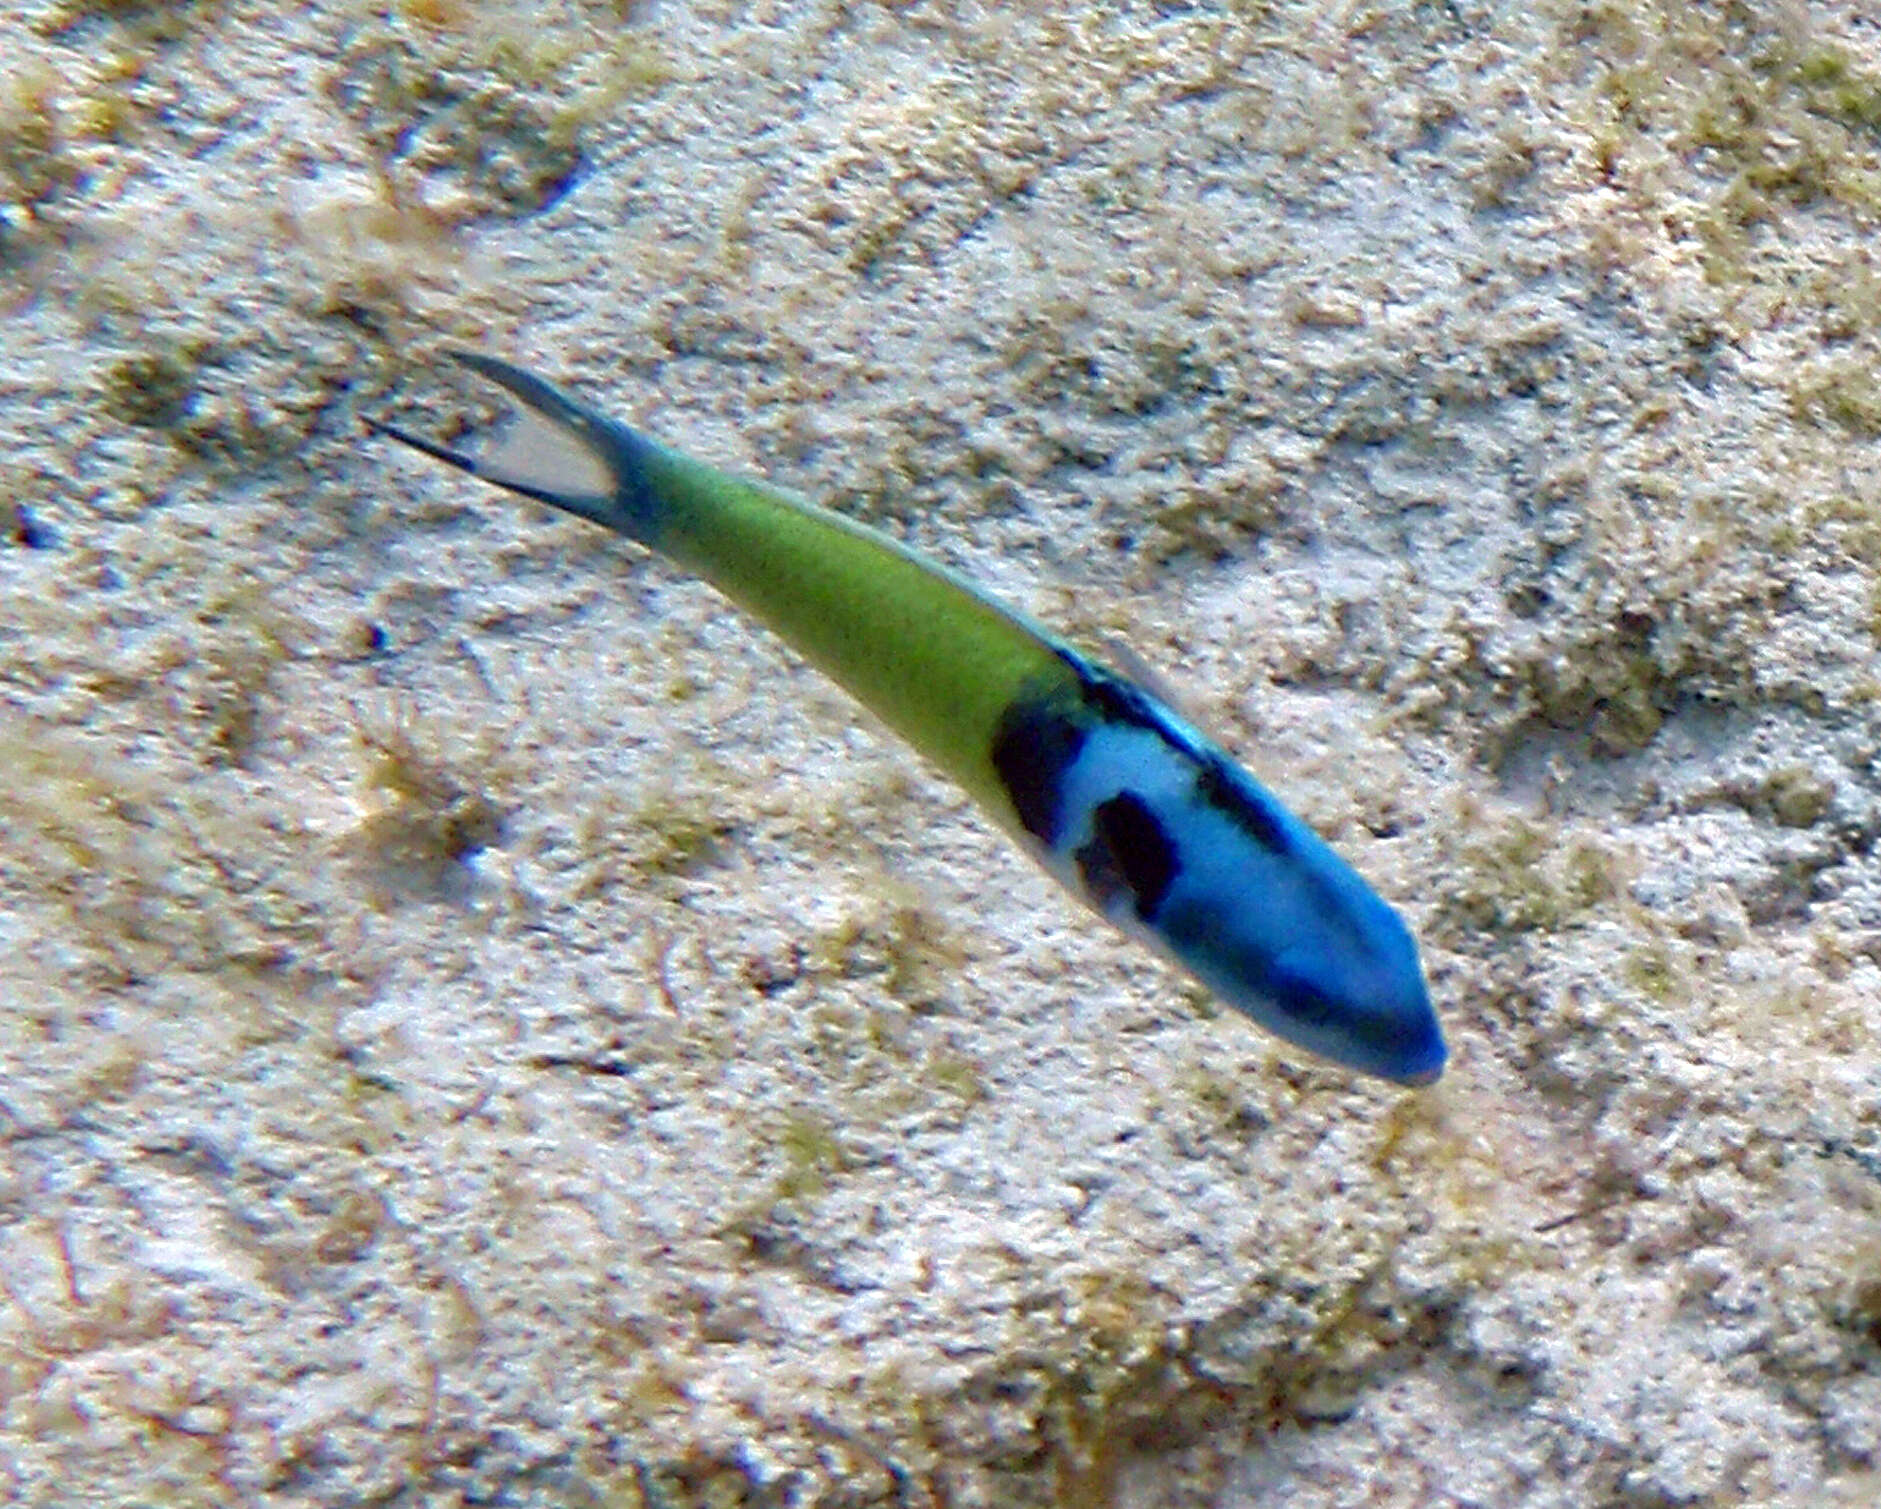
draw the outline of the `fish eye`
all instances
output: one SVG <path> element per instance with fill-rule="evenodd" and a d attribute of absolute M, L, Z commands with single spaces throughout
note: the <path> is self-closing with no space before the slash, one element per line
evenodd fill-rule
<path fill-rule="evenodd" d="M 1269 969 L 1267 987 L 1277 1003 L 1288 1017 L 1304 1024 L 1315 1026 L 1325 1025 L 1343 1012 L 1341 1003 L 1320 981 L 1285 958 L 1274 960 Z"/>

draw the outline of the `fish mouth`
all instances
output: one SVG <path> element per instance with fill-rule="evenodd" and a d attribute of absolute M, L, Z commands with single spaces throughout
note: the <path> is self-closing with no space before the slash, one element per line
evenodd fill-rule
<path fill-rule="evenodd" d="M 1383 1077 L 1406 1088 L 1424 1088 L 1436 1083 L 1442 1076 L 1447 1066 L 1449 1056 L 1447 1048 L 1439 1039 L 1431 1045 L 1435 1052 L 1422 1055 L 1424 1061 L 1415 1067 L 1400 1070 L 1395 1068 L 1383 1071 Z"/>

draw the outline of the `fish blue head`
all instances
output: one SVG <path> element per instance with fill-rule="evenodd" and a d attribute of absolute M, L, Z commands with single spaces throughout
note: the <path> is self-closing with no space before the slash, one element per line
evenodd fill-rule
<path fill-rule="evenodd" d="M 1371 919 L 1378 929 L 1361 948 L 1331 952 L 1310 945 L 1287 951 L 1272 961 L 1263 978 L 1251 978 L 1254 1000 L 1249 1009 L 1281 1036 L 1350 1067 L 1406 1085 L 1427 1085 L 1441 1076 L 1448 1054 L 1411 938 L 1395 914 L 1382 907 L 1383 917 Z M 1390 930 L 1402 935 L 1396 940 L 1384 936 Z"/>
<path fill-rule="evenodd" d="M 1410 929 L 1340 857 L 1297 819 L 1285 814 L 1289 831 L 1285 867 L 1265 856 L 1245 855 L 1231 883 L 1217 857 L 1201 856 L 1156 918 L 1162 942 L 1222 999 L 1277 1035 L 1326 1059 L 1409 1086 L 1432 1084 L 1448 1057 Z"/>
<path fill-rule="evenodd" d="M 1448 1055 L 1411 935 L 1399 916 L 1347 869 L 1346 875 L 1294 873 L 1281 892 L 1263 884 L 1171 897 L 1157 928 L 1166 946 L 1220 997 L 1287 1041 L 1341 1065 L 1406 1085 L 1427 1085 L 1440 1077 Z M 1322 857 L 1344 871 L 1344 863 L 1325 849 Z"/>
<path fill-rule="evenodd" d="M 1168 954 L 1228 1003 L 1293 1044 L 1347 1067 L 1408 1085 L 1428 1084 L 1440 1075 L 1447 1055 L 1412 936 L 1402 920 L 1318 835 L 1194 727 L 1137 688 L 1076 661 L 1084 684 L 1082 702 L 1067 711 L 1052 704 L 1024 705 L 996 759 L 1022 821 L 1061 880 L 1112 920 Z"/>
<path fill-rule="evenodd" d="M 1175 852 L 1174 876 L 1149 923 L 1148 933 L 1225 1001 L 1287 1041 L 1350 1068 L 1408 1085 L 1427 1084 L 1439 1078 L 1448 1056 L 1414 940 L 1401 917 L 1316 834 L 1238 768 L 1212 765 L 1186 801 L 1165 803 L 1165 827 Z"/>

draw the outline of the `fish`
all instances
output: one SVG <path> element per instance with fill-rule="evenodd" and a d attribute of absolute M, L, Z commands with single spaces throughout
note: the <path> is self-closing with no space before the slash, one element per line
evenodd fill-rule
<path fill-rule="evenodd" d="M 949 777 L 1072 896 L 1197 979 L 1217 997 L 1290 1045 L 1353 1071 L 1412 1087 L 1438 1080 L 1448 1053 L 1408 925 L 1321 837 L 1161 696 L 885 533 L 759 480 L 720 471 L 586 405 L 543 378 L 485 353 L 449 348 L 444 354 L 506 395 L 508 417 L 463 450 L 380 418 L 367 428 L 483 481 L 616 531 L 706 581 L 834 680 Z"/>

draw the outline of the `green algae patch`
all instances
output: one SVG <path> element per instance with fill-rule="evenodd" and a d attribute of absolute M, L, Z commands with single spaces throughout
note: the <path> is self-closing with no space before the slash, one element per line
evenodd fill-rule
<path fill-rule="evenodd" d="M 1620 893 L 1622 872 L 1618 856 L 1604 843 L 1585 837 L 1564 835 L 1552 826 L 1512 817 L 1483 833 L 1474 833 L 1470 824 L 1445 867 L 1433 930 L 1434 936 L 1457 942 L 1482 934 L 1506 937 L 1514 934 L 1558 932 L 1585 920 Z"/>

